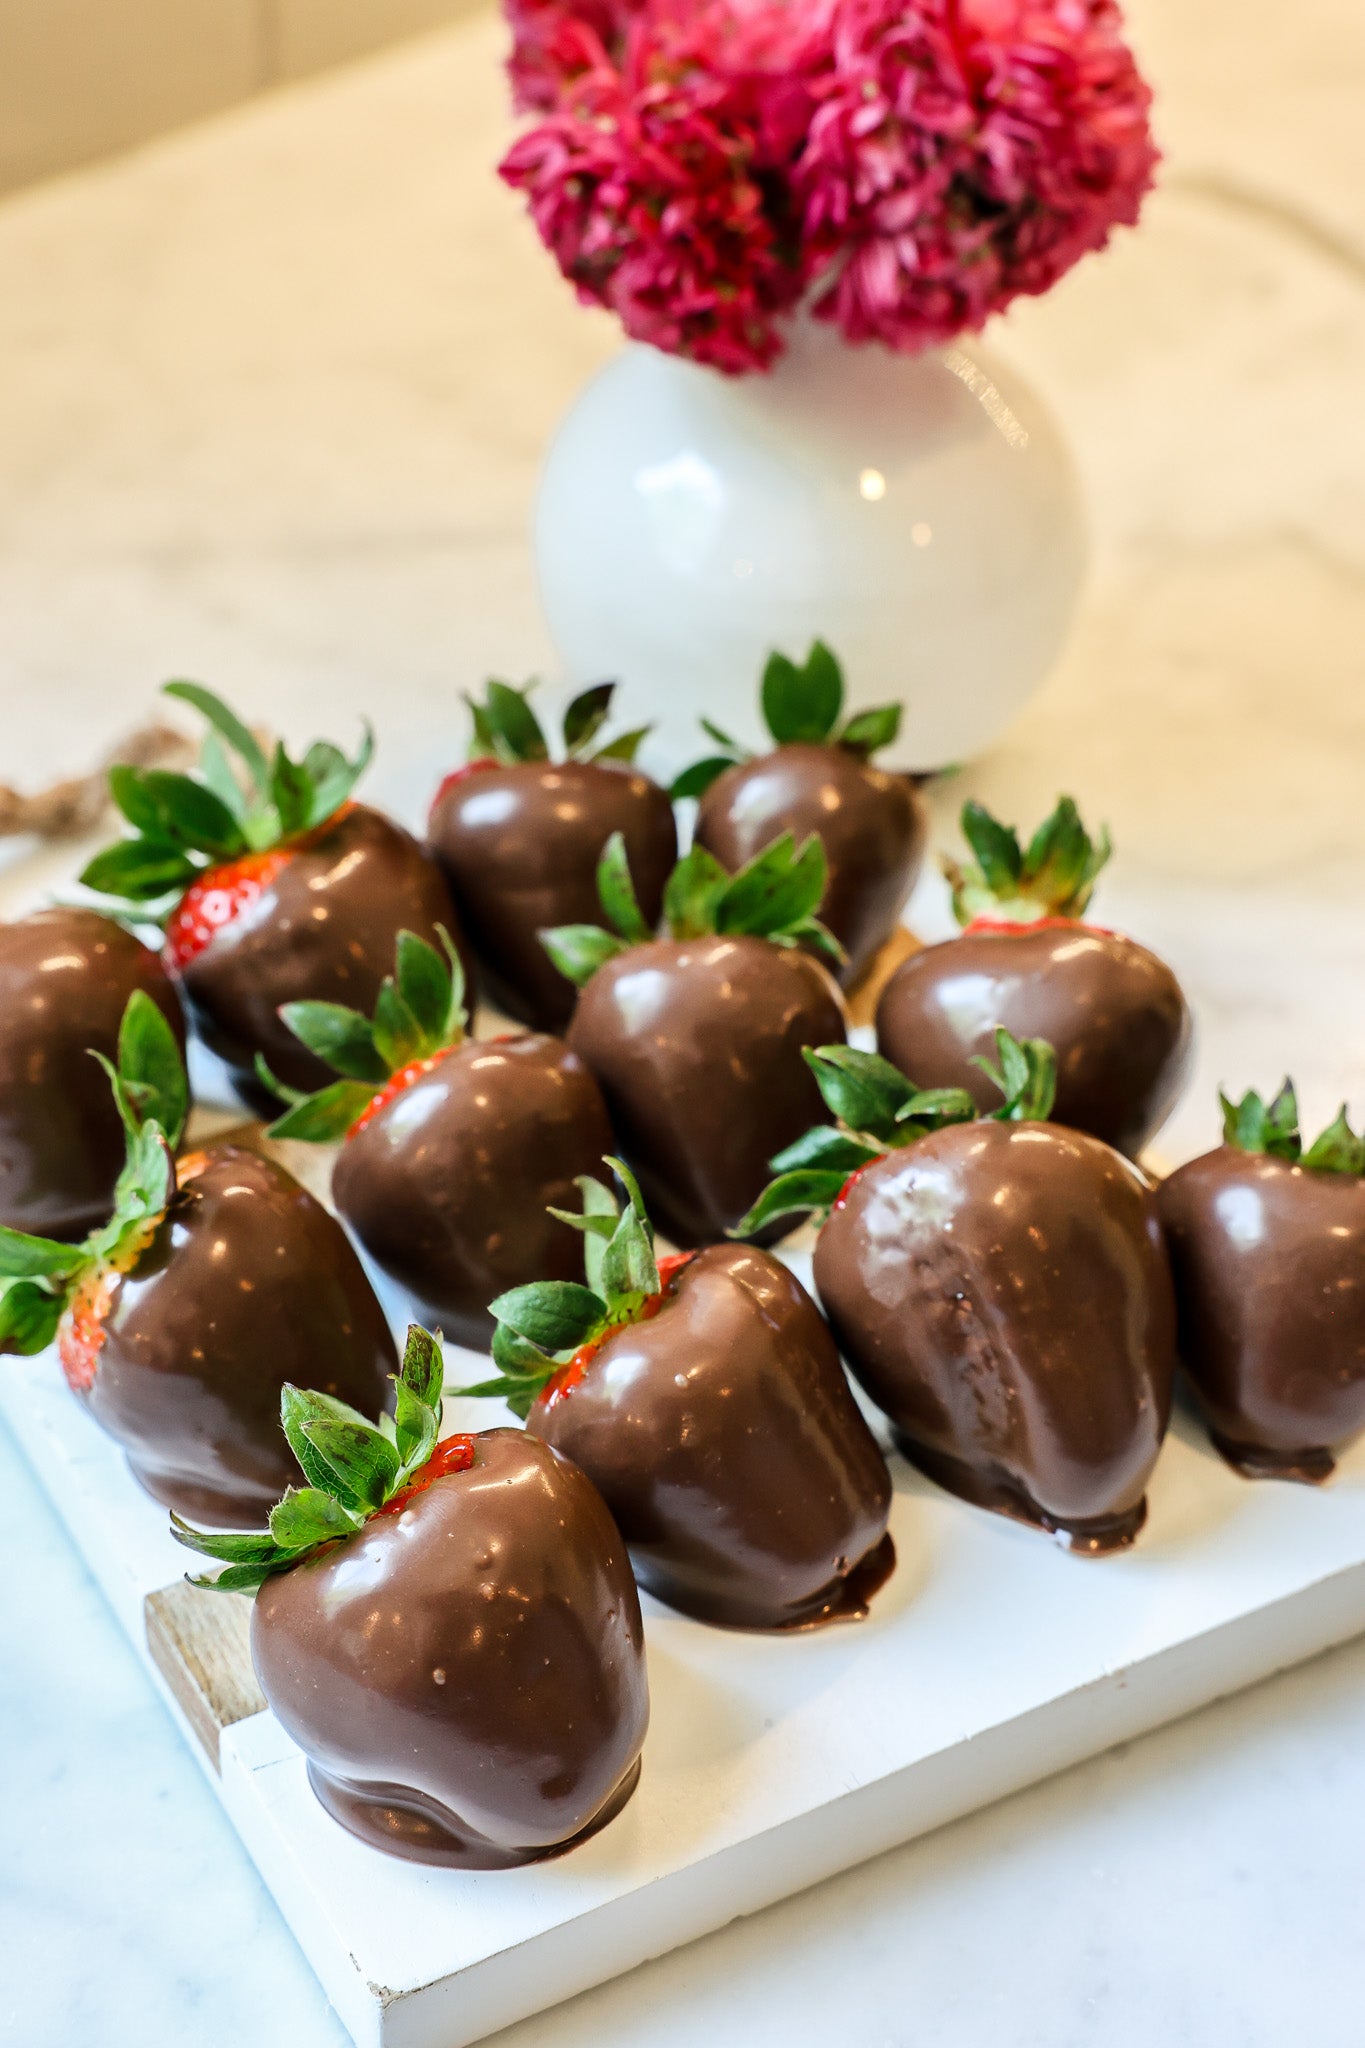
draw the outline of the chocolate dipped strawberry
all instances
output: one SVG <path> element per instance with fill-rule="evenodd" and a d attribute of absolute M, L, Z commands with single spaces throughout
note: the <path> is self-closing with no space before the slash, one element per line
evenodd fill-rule
<path fill-rule="evenodd" d="M 1306 1148 L 1301 1140 L 1296 1094 L 1288 1081 L 1269 1106 L 1254 1091 L 1235 1104 L 1223 1097 L 1224 1143 L 1169 1175 L 1157 1197 L 1176 1283 L 1182 1363 L 1195 1388 L 1213 1443 L 1228 1463 L 1246 1476 L 1320 1482 L 1331 1476 L 1338 1453 L 1365 1429 L 1365 1138 L 1352 1132 L 1344 1107 L 1335 1122 Z"/>
<path fill-rule="evenodd" d="M 1111 853 L 1107 833 L 1093 843 L 1069 798 L 1063 798 L 1026 847 L 976 802 L 964 806 L 961 826 L 976 856 L 976 864 L 945 862 L 962 936 L 915 953 L 891 976 L 877 1010 L 877 1043 L 882 1054 L 925 1086 L 964 1087 L 981 1108 L 990 1106 L 990 1090 L 977 1066 L 1000 1024 L 1020 1038 L 1039 1035 L 1055 1047 L 1057 1063 L 1056 1119 L 1136 1156 L 1167 1117 L 1186 1080 L 1192 1054 L 1192 1023 L 1184 995 L 1170 967 L 1134 940 L 1083 921 L 1097 876 Z"/>
<path fill-rule="evenodd" d="M 574 1200 L 576 1179 L 593 1168 L 612 1138 L 599 1088 L 582 1061 L 557 1038 L 528 1033 L 480 1043 L 466 1038 L 462 966 L 447 940 L 444 959 L 414 934 L 399 934 L 395 975 L 384 982 L 372 1020 L 337 1004 L 302 1003 L 284 1006 L 284 1019 L 297 1036 L 342 1077 L 314 1096 L 299 1098 L 273 1127 L 272 1136 L 342 1144 L 331 1179 L 334 1204 L 378 1265 L 404 1289 L 417 1315 L 463 1344 L 485 1347 L 494 1327 L 488 1306 L 493 1297 L 540 1274 L 567 1279 L 578 1270 L 574 1244 L 546 1211 Z"/>
<path fill-rule="evenodd" d="M 545 933 L 544 942 L 564 974 L 583 989 L 566 1038 L 600 1084 L 619 1147 L 640 1180 L 651 1212 L 675 1243 L 688 1246 L 715 1240 L 747 1210 L 766 1181 L 766 1161 L 821 1114 L 821 1098 L 802 1057 L 804 1048 L 846 1035 L 843 1004 L 833 979 L 805 947 L 817 945 L 838 959 L 838 947 L 813 915 L 824 890 L 824 850 L 813 836 L 797 852 L 788 834 L 732 877 L 704 849 L 693 847 L 670 875 L 663 903 L 669 937 L 654 939 L 634 895 L 622 839 L 610 840 L 598 868 L 600 899 L 611 929 L 579 925 Z"/>
<path fill-rule="evenodd" d="M 503 1429 L 438 1440 L 442 1371 L 439 1343 L 415 1328 L 408 1334 L 392 1433 L 379 1432 L 324 1395 L 285 1388 L 282 1423 L 309 1483 L 283 1497 L 260 1535 L 205 1535 L 176 1522 L 179 1540 L 227 1569 L 197 1583 L 256 1593 L 251 1629 L 252 1660 L 269 1706 L 306 1756 L 314 1793 L 340 1823 L 373 1847 L 413 1861 L 476 1869 L 505 1869 L 559 1853 L 600 1829 L 623 1808 L 638 1779 L 649 1706 L 640 1607 L 624 1545 L 597 1491 L 575 1466 L 525 1431 Z"/>
<path fill-rule="evenodd" d="M 585 1177 L 583 1214 L 571 1220 L 585 1233 L 588 1287 L 558 1281 L 522 1286 L 495 1301 L 494 1359 L 502 1375 L 464 1392 L 505 1397 L 533 1433 L 573 1460 L 598 1487 L 628 1544 L 639 1584 L 668 1604 L 709 1622 L 749 1629 L 791 1629 L 866 1615 L 868 1602 L 895 1566 L 887 1529 L 892 1487 L 884 1459 L 847 1386 L 830 1333 L 810 1296 L 783 1264 L 754 1246 L 720 1245 L 658 1261 L 638 1185 L 620 1162 L 609 1159 L 628 1191 L 623 1213 L 605 1185 Z"/>
<path fill-rule="evenodd" d="M 277 1015 L 281 1004 L 300 999 L 347 1001 L 370 1008 L 391 965 L 397 932 L 405 927 L 432 941 L 442 925 L 462 943 L 445 882 L 420 843 L 381 813 L 350 800 L 371 755 L 369 735 L 353 761 L 327 742 L 314 742 L 297 762 L 280 745 L 269 760 L 257 739 L 218 698 L 198 685 L 176 682 L 165 690 L 200 710 L 209 725 L 198 775 L 118 767 L 110 772 L 110 791 L 135 833 L 96 856 L 81 878 L 89 887 L 133 905 L 165 926 L 165 961 L 178 978 L 200 1036 L 225 1061 L 248 1099 L 258 1099 L 254 1062 L 260 1054 L 291 1088 L 324 1086 L 328 1071 L 289 1031 Z"/>
<path fill-rule="evenodd" d="M 187 1514 L 247 1526 L 297 1473 L 277 1420 L 281 1385 L 306 1370 L 337 1395 L 370 1414 L 381 1413 L 397 1354 L 381 1311 L 341 1225 L 277 1164 L 229 1143 L 174 1159 L 186 1106 L 184 1071 L 173 1034 L 151 999 L 139 991 L 130 1001 L 111 1080 L 127 1132 L 127 1156 L 110 1219 L 77 1246 L 0 1230 L 0 1349 L 34 1354 L 56 1339 L 66 1380 L 102 1428 L 122 1445 L 135 1477 L 156 1499 Z"/>
<path fill-rule="evenodd" d="M 538 942 L 541 929 L 591 920 L 597 913 L 595 868 L 608 837 L 622 835 L 644 913 L 652 924 L 659 916 L 664 884 L 678 854 L 673 808 L 667 793 L 632 764 L 646 727 L 600 744 L 615 686 L 603 683 L 584 692 L 569 705 L 563 720 L 564 759 L 555 761 L 525 691 L 490 680 L 483 704 L 470 701 L 474 730 L 469 763 L 446 777 L 431 808 L 429 842 L 446 875 L 493 999 L 512 1016 L 541 1028 L 559 1029 L 573 1012 L 574 990 Z"/>
<path fill-rule="evenodd" d="M 840 724 L 844 698 L 843 670 L 829 649 L 816 640 L 801 667 L 779 652 L 769 656 L 761 686 L 762 711 L 775 748 L 753 757 L 707 721 L 705 732 L 722 750 L 695 763 L 675 780 L 672 795 L 699 798 L 695 837 L 727 870 L 738 870 L 787 831 L 799 842 L 815 832 L 824 845 L 829 873 L 820 917 L 847 953 L 840 979 L 854 982 L 898 923 L 920 867 L 927 833 L 926 807 L 910 777 L 875 767 L 870 756 L 896 739 L 902 710 L 894 704 L 865 711 Z"/>
<path fill-rule="evenodd" d="M 183 1051 L 186 1032 L 178 997 L 157 955 L 121 925 L 87 908 L 50 908 L 0 926 L 0 1225 L 62 1239 L 82 1236 L 109 1214 L 125 1154 L 124 1129 L 107 1082 L 90 1052 L 116 1060 L 121 1023 L 133 992 L 142 991 L 159 1007 Z"/>
<path fill-rule="evenodd" d="M 1146 1516 L 1145 1489 L 1168 1425 L 1174 1368 L 1175 1308 L 1155 1200 L 1143 1175 L 1120 1154 L 1086 1134 L 1044 1122 L 1052 1090 L 1051 1048 L 999 1033 L 996 1087 L 1006 1098 L 994 1114 L 978 1118 L 965 1090 L 919 1091 L 885 1060 L 837 1046 L 818 1051 L 812 1062 L 841 1130 L 819 1129 L 773 1164 L 780 1174 L 741 1229 L 799 1210 L 824 1216 L 814 1256 L 816 1286 L 851 1371 L 892 1423 L 900 1448 L 929 1478 L 971 1502 L 1053 1532 L 1074 1552 L 1095 1556 L 1131 1545 Z"/>

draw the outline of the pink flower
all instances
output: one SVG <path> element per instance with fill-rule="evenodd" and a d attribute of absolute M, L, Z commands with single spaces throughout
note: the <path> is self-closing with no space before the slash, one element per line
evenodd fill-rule
<path fill-rule="evenodd" d="M 1114 225 L 1134 222 L 1157 160 L 1148 125 L 1149 93 L 1124 42 L 1114 0 L 693 0 L 507 0 L 515 38 L 511 67 L 518 104 L 547 115 L 508 154 L 502 174 L 526 194 L 538 229 L 581 296 L 614 309 L 631 335 L 729 371 L 766 367 L 782 347 L 780 321 L 804 296 L 851 339 L 911 350 L 978 326 L 1017 295 L 1044 291 L 1082 255 L 1105 244 Z"/>

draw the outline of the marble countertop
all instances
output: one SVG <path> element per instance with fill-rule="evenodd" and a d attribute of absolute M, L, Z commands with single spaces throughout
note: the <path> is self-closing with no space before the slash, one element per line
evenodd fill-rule
<path fill-rule="evenodd" d="M 616 341 L 608 323 L 578 310 L 489 171 L 506 131 L 491 16 L 0 208 L 0 782 L 71 773 L 139 717 L 164 673 L 196 673 L 299 737 L 377 712 L 385 751 L 376 793 L 414 805 L 433 777 L 432 731 L 462 744 L 461 686 L 549 665 L 524 534 L 538 455 L 559 413 Z M 1243 0 L 1133 0 L 1134 31 L 1160 88 L 1168 168 L 1143 228 L 992 336 L 1039 383 L 1071 434 L 1089 495 L 1097 560 L 1077 634 L 1047 688 L 1007 742 L 940 800 L 942 829 L 968 785 L 1023 819 L 1071 787 L 1120 842 L 1103 905 L 1175 963 L 1203 1021 L 1199 1073 L 1164 1142 L 1178 1156 L 1211 1142 L 1216 1083 L 1272 1085 L 1292 1066 L 1312 1119 L 1365 1095 L 1365 690 L 1365 411 L 1358 397 L 1365 338 L 1365 21 L 1355 0 L 1314 0 L 1252 20 Z M 1149 2041 L 1256 2048 L 1303 2036 L 1339 2048 L 1359 2039 L 1365 1643 L 1112 1754 L 513 2030 L 506 2048 L 668 2048 L 719 2043 L 1147 2048 Z M 0 1761 L 0 2039 L 36 2048 L 82 2040 L 107 2048 L 341 2048 L 344 2036 L 234 1837 L 7 1439 L 0 1439 Z M 56 866 L 8 850 L 9 900 L 35 898 Z M 943 903 L 928 884 L 916 909 L 931 927 Z"/>

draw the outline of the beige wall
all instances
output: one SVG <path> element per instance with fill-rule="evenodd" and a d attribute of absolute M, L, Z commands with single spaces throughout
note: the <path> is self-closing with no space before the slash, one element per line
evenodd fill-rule
<path fill-rule="evenodd" d="M 468 11 L 477 0 L 0 0 L 0 192 L 131 145 L 164 130 L 222 109 L 272 84 L 300 77 Z"/>

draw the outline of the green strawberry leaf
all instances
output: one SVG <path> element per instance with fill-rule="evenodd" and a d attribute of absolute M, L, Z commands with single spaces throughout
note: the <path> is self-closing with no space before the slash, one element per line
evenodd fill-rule
<path fill-rule="evenodd" d="M 648 1296 L 659 1292 L 660 1281 L 649 1228 L 633 1205 L 627 1205 L 621 1213 L 612 1237 L 606 1244 L 601 1266 L 600 1283 L 610 1309 L 619 1297 L 634 1295 Z"/>
<path fill-rule="evenodd" d="M 193 852 L 201 852 L 215 859 L 229 859 L 246 851 L 246 841 L 238 817 L 210 788 L 190 775 L 152 769 L 140 772 L 142 797 L 155 813 L 158 823 L 150 828 L 153 835 L 172 839 Z"/>
<path fill-rule="evenodd" d="M 23 1233 L 0 1225 L 0 1279 L 66 1277 L 78 1271 L 87 1261 L 83 1247 Z"/>
<path fill-rule="evenodd" d="M 200 746 L 199 769 L 205 785 L 218 799 L 240 825 L 244 825 L 248 807 L 244 793 L 232 770 L 218 733 L 211 726 L 206 732 Z"/>
<path fill-rule="evenodd" d="M 272 1138 L 324 1144 L 340 1142 L 373 1100 L 377 1089 L 372 1084 L 347 1080 L 340 1080 L 293 1104 L 268 1129 Z"/>
<path fill-rule="evenodd" d="M 290 1488 L 269 1514 L 270 1536 L 279 1549 L 288 1552 L 302 1551 L 352 1534 L 363 1525 L 363 1518 L 347 1509 L 331 1494 L 315 1487 Z"/>
<path fill-rule="evenodd" d="M 653 934 L 640 909 L 631 874 L 623 835 L 619 830 L 612 833 L 602 849 L 596 872 L 598 896 L 608 923 L 627 944 L 648 943 Z"/>
<path fill-rule="evenodd" d="M 840 1044 L 815 1049 L 803 1048 L 803 1055 L 833 1116 L 851 1132 L 867 1134 L 885 1144 L 898 1142 L 897 1118 L 916 1093 L 913 1085 L 899 1070 L 881 1056 Z"/>
<path fill-rule="evenodd" d="M 1318 1172 L 1358 1176 L 1365 1175 L 1365 1133 L 1357 1136 L 1348 1121 L 1347 1105 L 1343 1104 L 1333 1122 L 1303 1153 L 1303 1167 Z"/>
<path fill-rule="evenodd" d="M 764 719 L 774 740 L 780 745 L 801 742 L 820 744 L 830 739 L 842 710 L 844 687 L 839 662 L 824 643 L 816 639 L 801 667 L 779 652 L 769 655 L 761 683 L 761 702 Z"/>
<path fill-rule="evenodd" d="M 270 776 L 264 751 L 247 726 L 211 690 L 190 681 L 176 680 L 163 685 L 163 694 L 187 703 L 199 712 L 239 758 L 249 777 L 254 795 L 261 803 L 266 800 Z"/>
<path fill-rule="evenodd" d="M 65 1304 L 65 1294 L 53 1294 L 34 1280 L 20 1278 L 0 1283 L 0 1352 L 28 1356 L 42 1352 L 54 1341 Z"/>
<path fill-rule="evenodd" d="M 494 756 L 508 764 L 548 759 L 548 748 L 543 731 L 527 699 L 532 683 L 519 690 L 499 679 L 488 679 L 482 711 Z"/>
<path fill-rule="evenodd" d="M 186 1068 L 174 1030 L 155 1001 L 143 990 L 135 990 L 129 999 L 122 1018 L 118 1042 L 115 1092 L 121 1107 L 125 1105 L 139 1124 L 150 1121 L 158 1124 L 171 1148 L 179 1144 L 188 1114 L 189 1096 Z"/>
<path fill-rule="evenodd" d="M 902 717 L 901 704 L 893 703 L 856 713 L 847 723 L 838 736 L 838 745 L 844 750 L 866 760 L 882 749 L 894 743 L 899 734 Z"/>
<path fill-rule="evenodd" d="M 399 1459 L 395 1446 L 373 1425 L 347 1414 L 330 1412 L 340 1406 L 324 1395 L 312 1393 L 306 1397 L 311 1407 L 300 1428 L 314 1450 L 332 1472 L 330 1490 L 350 1497 L 345 1504 L 372 1510 L 382 1505 L 392 1491 L 398 1475 Z"/>
<path fill-rule="evenodd" d="M 595 762 L 609 761 L 634 762 L 640 746 L 652 730 L 651 726 L 647 725 L 623 732 L 595 751 L 589 758 Z"/>
<path fill-rule="evenodd" d="M 1056 1057 L 1051 1043 L 1038 1037 L 1019 1041 L 1001 1026 L 995 1034 L 998 1065 L 978 1054 L 973 1060 L 1005 1097 L 1000 1107 L 989 1113 L 989 1121 L 1046 1121 L 1056 1101 Z"/>
<path fill-rule="evenodd" d="M 988 889 L 998 896 L 1012 895 L 1022 875 L 1023 855 L 1016 832 L 999 822 L 985 807 L 975 800 L 970 800 L 964 805 L 961 815 L 961 829 L 974 853 Z"/>
<path fill-rule="evenodd" d="M 731 879 L 714 912 L 717 932 L 742 933 L 779 938 L 797 924 L 813 916 L 820 906 L 827 884 L 827 859 L 822 841 L 812 833 L 797 850 L 792 833 L 786 833 L 765 848 Z"/>
<path fill-rule="evenodd" d="M 438 1413 L 441 1405 L 444 1374 L 443 1354 L 440 1339 L 415 1322 L 408 1326 L 400 1375 L 401 1384 L 422 1404 Z"/>
<path fill-rule="evenodd" d="M 400 998 L 418 1026 L 424 1054 L 431 1054 L 457 1041 L 465 1025 L 463 968 L 448 932 L 438 926 L 445 959 L 432 946 L 409 930 L 398 933 L 395 981 Z"/>
<path fill-rule="evenodd" d="M 170 841 L 146 836 L 120 841 L 96 854 L 86 865 L 79 878 L 83 885 L 95 892 L 131 903 L 149 903 L 184 892 L 200 870 L 182 849 Z"/>
<path fill-rule="evenodd" d="M 569 1282 L 543 1282 L 521 1286 L 498 1296 L 489 1306 L 493 1317 L 546 1353 L 575 1350 L 599 1330 L 607 1317 L 607 1302 L 590 1288 Z"/>
<path fill-rule="evenodd" d="M 823 1217 L 832 1208 L 848 1179 L 848 1174 L 837 1170 L 801 1170 L 783 1174 L 770 1183 L 747 1214 L 726 1235 L 735 1239 L 750 1238 L 777 1221 L 812 1214 Z"/>
<path fill-rule="evenodd" d="M 675 866 L 665 887 L 663 905 L 665 921 L 673 939 L 682 940 L 715 932 L 718 907 L 730 885 L 731 877 L 705 848 L 694 844 Z"/>
<path fill-rule="evenodd" d="M 773 1173 L 779 1176 L 805 1170 L 836 1172 L 846 1175 L 881 1154 L 881 1148 L 861 1141 L 828 1125 L 819 1125 L 811 1129 L 772 1158 L 769 1163 Z"/>
<path fill-rule="evenodd" d="M 313 801 L 313 786 L 302 764 L 293 761 L 281 743 L 277 743 L 270 770 L 269 791 L 270 802 L 278 818 L 280 838 L 286 840 L 298 835 L 310 826 Z"/>
<path fill-rule="evenodd" d="M 567 755 L 572 759 L 584 752 L 608 720 L 616 687 L 615 683 L 607 682 L 591 686 L 576 696 L 566 708 L 562 723 L 563 739 Z"/>
<path fill-rule="evenodd" d="M 585 1272 L 589 1287 L 599 1295 L 604 1294 L 603 1271 L 606 1244 L 616 1232 L 619 1206 L 611 1190 L 592 1176 L 577 1176 L 575 1183 L 584 1198 L 582 1216 L 555 1209 L 548 1212 L 585 1234 Z"/>
<path fill-rule="evenodd" d="M 626 949 L 620 938 L 598 926 L 580 924 L 539 931 L 537 936 L 553 964 L 564 977 L 579 988 L 584 987 L 602 965 Z"/>
<path fill-rule="evenodd" d="M 248 1532 L 231 1532 L 215 1533 L 199 1531 L 172 1511 L 170 1518 L 172 1533 L 184 1547 L 221 1562 L 248 1565 L 268 1563 L 279 1554 L 280 1546 L 268 1533 Z"/>
<path fill-rule="evenodd" d="M 302 1000 L 283 1004 L 278 1013 L 295 1037 L 319 1058 L 347 1079 L 382 1085 L 389 1078 L 393 1068 L 376 1046 L 374 1027 L 361 1013 L 347 1006 L 327 1001 Z"/>
<path fill-rule="evenodd" d="M 413 1061 L 423 1056 L 424 1040 L 421 1027 L 399 993 L 393 977 L 388 977 L 382 985 L 376 1003 L 372 1028 L 374 1047 L 392 1075 Z"/>
<path fill-rule="evenodd" d="M 731 756 L 713 755 L 699 759 L 677 775 L 670 786 L 670 799 L 675 802 L 690 798 L 700 798 L 723 773 L 736 764 Z"/>

